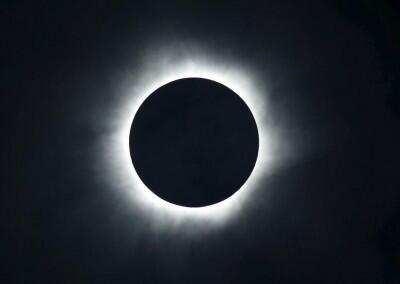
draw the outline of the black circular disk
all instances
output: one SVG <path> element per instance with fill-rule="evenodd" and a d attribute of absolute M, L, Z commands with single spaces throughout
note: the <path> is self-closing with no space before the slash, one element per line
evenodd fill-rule
<path fill-rule="evenodd" d="M 231 196 L 243 185 L 250 175 L 257 159 L 259 142 L 257 127 L 255 120 L 250 110 L 242 99 L 230 89 L 223 85 L 211 80 L 196 78 L 188 78 L 174 81 L 167 84 L 154 91 L 143 103 L 138 110 L 134 118 L 130 134 L 130 151 L 134 167 L 143 183 L 158 196 L 166 201 L 179 205 L 191 207 L 198 207 L 210 205 L 221 201 Z"/>

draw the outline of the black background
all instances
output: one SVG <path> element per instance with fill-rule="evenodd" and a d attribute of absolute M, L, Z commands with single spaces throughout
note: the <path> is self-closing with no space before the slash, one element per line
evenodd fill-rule
<path fill-rule="evenodd" d="M 1 53 L 1 104 L 4 126 L 1 142 L 2 148 L 0 271 L 3 283 L 89 283 L 93 282 L 174 283 L 400 283 L 400 194 L 398 189 L 399 55 L 398 9 L 391 1 L 225 1 L 160 1 L 156 2 L 116 1 L 5 1 L 0 5 Z M 191 237 L 173 228 L 163 233 L 151 233 L 143 216 L 130 214 L 118 201 L 109 185 L 102 182 L 99 172 L 93 171 L 93 147 L 103 131 L 102 126 L 109 114 L 95 111 L 107 108 L 119 91 L 118 71 L 129 70 L 134 74 L 142 71 L 137 60 L 144 48 L 159 48 L 160 43 L 171 40 L 181 42 L 195 40 L 212 49 L 227 53 L 260 70 L 260 77 L 272 87 L 268 99 L 274 118 L 296 133 L 291 144 L 298 145 L 299 158 L 276 171 L 262 186 L 274 194 L 268 199 L 258 196 L 258 202 L 242 217 L 213 232 Z"/>

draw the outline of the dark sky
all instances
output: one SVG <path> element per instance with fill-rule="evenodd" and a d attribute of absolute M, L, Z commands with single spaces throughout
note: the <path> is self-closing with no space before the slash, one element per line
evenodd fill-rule
<path fill-rule="evenodd" d="M 400 43 L 399 10 L 392 1 L 282 1 L 275 1 L 27 1 L 6 1 L 0 5 L 1 57 L 1 102 L 4 126 L 1 142 L 0 245 L 0 283 L 298 283 L 400 283 L 400 197 L 398 177 Z M 127 72 L 139 78 L 143 56 L 172 42 L 183 45 L 187 42 L 196 42 L 217 54 L 224 54 L 257 70 L 259 82 L 270 86 L 267 100 L 274 120 L 289 136 L 296 156 L 262 181 L 257 199 L 240 217 L 215 230 L 199 233 L 203 229 L 193 226 L 159 230 L 156 222 L 148 220 L 121 200 L 114 187 L 102 178 L 108 174 L 96 168 L 96 146 L 109 125 L 110 107 L 121 90 L 120 74 Z"/>

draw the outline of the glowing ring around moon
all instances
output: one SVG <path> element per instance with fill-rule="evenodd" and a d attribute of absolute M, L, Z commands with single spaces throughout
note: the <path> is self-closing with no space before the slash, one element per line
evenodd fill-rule
<path fill-rule="evenodd" d="M 123 190 L 127 197 L 131 199 L 134 205 L 159 221 L 166 220 L 175 223 L 185 220 L 202 221 L 209 223 L 220 223 L 239 212 L 245 202 L 252 199 L 251 195 L 273 162 L 272 152 L 274 141 L 274 137 L 271 126 L 268 126 L 266 111 L 266 93 L 263 87 L 255 82 L 254 74 L 240 65 L 221 63 L 208 56 L 202 56 L 190 54 L 186 56 L 181 55 L 173 57 L 164 55 L 157 59 L 153 56 L 151 65 L 144 67 L 140 75 L 128 83 L 127 91 L 119 105 L 114 112 L 111 135 L 107 135 L 107 145 L 113 145 L 107 148 L 106 162 L 112 183 Z M 170 82 L 185 78 L 202 78 L 212 80 L 224 85 L 232 90 L 243 99 L 250 109 L 255 119 L 259 134 L 259 154 L 252 173 L 244 185 L 234 194 L 221 202 L 208 206 L 193 208 L 176 205 L 163 200 L 146 187 L 137 174 L 132 164 L 129 147 L 129 135 L 133 119 L 143 101 L 158 88 Z"/>

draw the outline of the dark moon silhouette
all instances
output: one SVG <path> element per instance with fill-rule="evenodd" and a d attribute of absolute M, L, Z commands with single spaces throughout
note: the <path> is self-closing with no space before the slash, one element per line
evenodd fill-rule
<path fill-rule="evenodd" d="M 257 158 L 259 142 L 258 132 L 255 120 L 249 108 L 239 96 L 226 86 L 211 80 L 196 78 L 187 78 L 171 82 L 154 91 L 143 103 L 138 110 L 134 118 L 130 134 L 130 151 L 134 167 L 144 184 L 159 197 L 173 204 L 190 207 L 200 207 L 220 202 L 234 194 L 246 181 L 252 172 Z"/>

